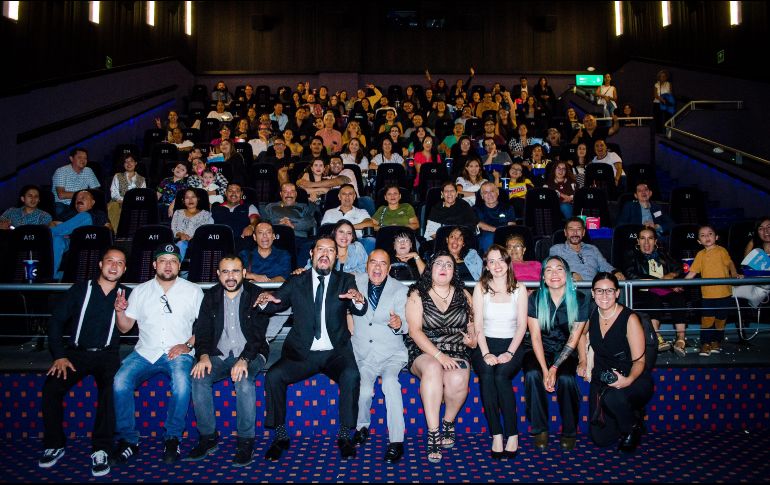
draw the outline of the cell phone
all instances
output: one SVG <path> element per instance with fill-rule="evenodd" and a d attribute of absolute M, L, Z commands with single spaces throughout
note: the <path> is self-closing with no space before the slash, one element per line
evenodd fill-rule
<path fill-rule="evenodd" d="M 467 369 L 468 367 L 468 365 L 466 361 L 458 359 L 456 359 L 456 361 L 458 365 L 461 369 Z"/>

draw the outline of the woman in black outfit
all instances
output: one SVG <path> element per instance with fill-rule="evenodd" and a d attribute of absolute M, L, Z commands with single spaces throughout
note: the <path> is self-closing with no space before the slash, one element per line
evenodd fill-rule
<path fill-rule="evenodd" d="M 590 373 L 590 437 L 598 447 L 607 447 L 618 441 L 619 451 L 631 453 L 638 447 L 642 431 L 645 407 L 652 397 L 654 388 L 650 371 L 645 367 L 645 356 L 646 344 L 643 326 L 632 310 L 618 303 L 619 287 L 617 278 L 611 273 L 601 272 L 593 279 L 592 294 L 597 307 L 589 319 L 588 331 L 590 346 L 594 354 L 593 368 Z"/>

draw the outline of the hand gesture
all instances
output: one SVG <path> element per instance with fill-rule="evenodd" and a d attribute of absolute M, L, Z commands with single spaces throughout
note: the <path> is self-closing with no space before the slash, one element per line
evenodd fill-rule
<path fill-rule="evenodd" d="M 128 304 L 127 300 L 125 296 L 125 290 L 121 288 L 118 288 L 117 293 L 116 299 L 114 304 L 114 308 L 117 313 L 124 313 L 127 308 Z"/>
<path fill-rule="evenodd" d="M 211 373 L 212 368 L 212 364 L 208 355 L 203 355 L 200 359 L 198 363 L 194 366 L 191 372 L 191 376 L 196 379 L 200 379 Z"/>
<path fill-rule="evenodd" d="M 445 370 L 460 369 L 458 362 L 454 359 L 446 355 L 447 354 L 440 353 L 437 358 L 437 359 L 443 368 Z"/>
<path fill-rule="evenodd" d="M 73 372 L 77 372 L 74 366 L 69 359 L 65 358 L 55 359 L 50 369 L 47 372 L 46 376 L 53 376 L 57 378 L 67 379 L 67 370 L 69 369 Z"/>
<path fill-rule="evenodd" d="M 471 76 L 475 76 L 475 69 L 471 66 L 469 71 Z"/>
<path fill-rule="evenodd" d="M 473 330 L 469 330 L 468 333 L 462 332 L 461 332 L 463 336 L 463 342 L 466 346 L 471 348 L 475 348 L 477 344 L 477 335 Z"/>
<path fill-rule="evenodd" d="M 555 386 L 557 369 L 555 367 L 551 367 L 544 375 L 544 386 L 547 392 L 555 392 Z"/>
<path fill-rule="evenodd" d="M 169 360 L 172 360 L 181 355 L 191 352 L 191 349 L 186 346 L 188 345 L 182 344 L 177 344 L 170 349 L 168 353 Z"/>
<path fill-rule="evenodd" d="M 255 299 L 254 307 L 258 306 L 262 306 L 272 302 L 277 304 L 281 302 L 281 300 L 276 298 L 272 293 L 268 292 L 263 292 Z"/>
<path fill-rule="evenodd" d="M 242 379 L 248 377 L 248 365 L 246 361 L 242 359 L 238 359 L 236 363 L 231 369 L 231 378 L 233 382 L 238 382 Z"/>
<path fill-rule="evenodd" d="M 358 290 L 351 288 L 346 293 L 338 295 L 340 299 L 347 299 L 352 300 L 356 303 L 363 304 L 364 298 L 362 294 Z"/>
<path fill-rule="evenodd" d="M 162 125 L 160 117 L 155 117 L 154 121 L 156 126 L 158 129 L 162 128 Z"/>
<path fill-rule="evenodd" d="M 402 327 L 402 322 L 399 316 L 392 310 L 390 312 L 390 316 L 388 324 L 389 327 L 394 330 L 398 330 Z"/>
<path fill-rule="evenodd" d="M 305 268 L 297 268 L 290 273 L 293 275 L 299 275 L 307 271 Z"/>

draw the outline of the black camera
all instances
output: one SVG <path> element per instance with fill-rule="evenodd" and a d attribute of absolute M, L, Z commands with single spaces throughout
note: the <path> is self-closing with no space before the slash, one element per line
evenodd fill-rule
<path fill-rule="evenodd" d="M 618 376 L 615 374 L 614 369 L 608 369 L 610 370 L 605 370 L 600 373 L 599 380 L 606 385 L 610 385 L 614 383 L 618 380 Z"/>

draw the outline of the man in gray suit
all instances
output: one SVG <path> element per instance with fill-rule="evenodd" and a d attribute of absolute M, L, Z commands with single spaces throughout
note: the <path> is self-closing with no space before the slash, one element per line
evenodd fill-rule
<path fill-rule="evenodd" d="M 358 404 L 358 422 L 354 440 L 355 444 L 363 444 L 369 436 L 370 414 L 374 384 L 378 376 L 382 375 L 382 388 L 386 403 L 389 443 L 384 460 L 392 464 L 400 460 L 404 452 L 403 442 L 405 428 L 401 387 L 399 380 L 399 374 L 408 361 L 407 351 L 404 344 L 404 335 L 408 333 L 405 311 L 408 288 L 393 278 L 388 278 L 390 267 L 390 259 L 388 253 L 382 250 L 375 250 L 370 255 L 367 262 L 367 273 L 356 274 L 356 283 L 360 291 L 367 297 L 369 305 L 365 314 L 360 316 L 354 315 L 354 327 L 352 339 L 354 353 L 361 377 Z"/>

